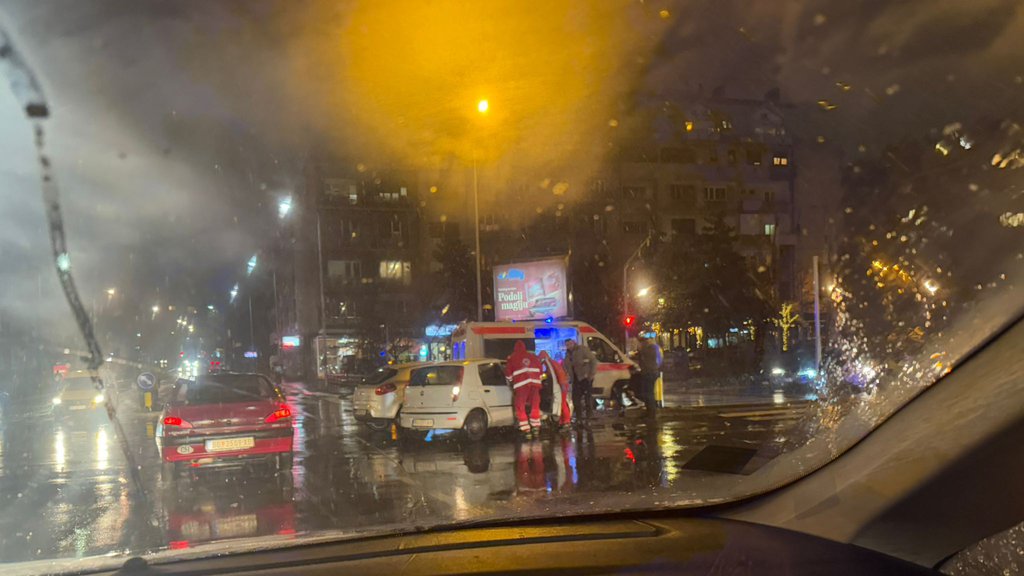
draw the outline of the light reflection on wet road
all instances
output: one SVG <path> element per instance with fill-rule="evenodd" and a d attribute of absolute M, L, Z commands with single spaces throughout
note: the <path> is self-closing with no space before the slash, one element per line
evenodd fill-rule
<path fill-rule="evenodd" d="M 311 392 L 301 383 L 285 385 L 295 415 L 295 462 L 290 474 L 263 469 L 229 471 L 201 470 L 192 477 L 163 481 L 152 435 L 157 413 L 144 413 L 129 393 L 119 403 L 124 424 L 142 471 L 151 512 L 132 501 L 125 461 L 106 415 L 100 411 L 55 419 L 52 415 L 7 419 L 0 442 L 0 563 L 165 548 L 182 548 L 213 540 L 336 529 L 360 529 L 399 523 L 410 527 L 471 519 L 511 510 L 543 514 L 545 502 L 574 496 L 590 502 L 607 493 L 646 494 L 657 488 L 671 488 L 688 475 L 708 474 L 693 467 L 694 458 L 707 444 L 730 446 L 741 453 L 733 474 L 747 474 L 778 454 L 796 431 L 807 404 L 767 392 L 738 392 L 730 396 L 668 390 L 667 401 L 692 406 L 661 411 L 657 424 L 649 424 L 633 411 L 624 418 L 602 413 L 589 428 L 520 442 L 511 431 L 492 431 L 483 443 L 464 442 L 458 433 L 431 435 L 426 442 L 398 441 L 388 432 L 370 432 L 356 423 L 348 407 L 349 390 L 336 394 Z"/>

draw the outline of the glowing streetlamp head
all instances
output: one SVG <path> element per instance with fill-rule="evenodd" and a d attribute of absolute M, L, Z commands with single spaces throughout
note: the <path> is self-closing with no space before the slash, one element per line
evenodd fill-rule
<path fill-rule="evenodd" d="M 478 102 L 477 107 L 478 111 L 482 114 L 487 113 L 489 109 L 489 103 L 487 99 L 483 99 Z"/>

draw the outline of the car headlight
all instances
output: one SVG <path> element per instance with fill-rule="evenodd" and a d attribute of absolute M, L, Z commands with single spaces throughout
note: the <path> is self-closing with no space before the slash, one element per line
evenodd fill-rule
<path fill-rule="evenodd" d="M 52 400 L 52 404 L 55 405 L 57 405 L 61 404 L 61 399 L 58 395 L 58 397 L 54 397 Z"/>
<path fill-rule="evenodd" d="M 104 402 L 104 396 L 102 393 L 96 395 L 93 400 L 94 403 L 100 403 Z"/>
<path fill-rule="evenodd" d="M 777 367 L 773 368 L 772 367 L 771 374 L 773 375 L 780 376 L 785 374 L 785 370 L 781 368 Z"/>

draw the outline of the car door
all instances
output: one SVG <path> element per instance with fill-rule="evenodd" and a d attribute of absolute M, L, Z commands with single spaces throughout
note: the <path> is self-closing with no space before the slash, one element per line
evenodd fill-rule
<path fill-rule="evenodd" d="M 450 411 L 453 407 L 453 387 L 459 386 L 463 378 L 464 366 L 446 364 L 428 366 L 415 369 L 411 373 L 409 385 L 406 389 L 404 410 L 406 413 L 436 411 Z"/>
<path fill-rule="evenodd" d="M 625 358 L 608 342 L 601 336 L 587 336 L 586 344 L 594 354 L 598 362 L 597 372 L 593 384 L 593 392 L 595 396 L 607 396 L 611 391 L 615 381 L 629 378 L 628 365 Z"/>
<path fill-rule="evenodd" d="M 504 368 L 500 362 L 480 363 L 477 367 L 484 402 L 490 415 L 490 426 L 509 426 L 513 425 L 512 393 L 504 373 Z"/>

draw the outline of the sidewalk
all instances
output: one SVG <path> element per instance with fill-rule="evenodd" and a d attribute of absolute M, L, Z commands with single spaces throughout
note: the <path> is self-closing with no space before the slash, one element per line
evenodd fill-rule
<path fill-rule="evenodd" d="M 664 385 L 664 406 L 669 407 L 690 407 L 763 404 L 768 405 L 778 405 L 793 402 L 800 402 L 817 399 L 812 390 L 782 390 L 761 384 L 752 378 L 742 381 L 738 380 L 716 381 L 709 379 L 694 378 L 684 381 L 666 381 Z"/>

